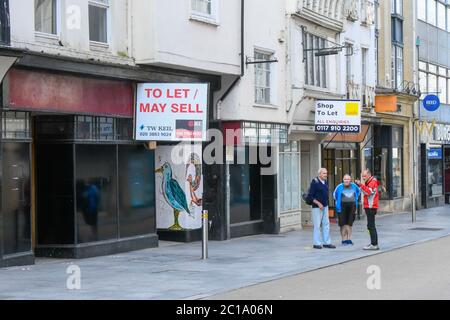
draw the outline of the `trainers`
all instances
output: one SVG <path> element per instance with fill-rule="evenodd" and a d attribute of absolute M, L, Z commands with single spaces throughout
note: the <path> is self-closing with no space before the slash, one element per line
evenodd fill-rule
<path fill-rule="evenodd" d="M 313 248 L 316 249 L 322 249 L 322 246 L 318 245 L 314 245 Z"/>
<path fill-rule="evenodd" d="M 347 240 L 344 240 L 340 243 L 344 246 L 348 245 L 348 244 Z"/>
<path fill-rule="evenodd" d="M 336 249 L 336 247 L 334 245 L 330 244 L 322 246 L 325 248 L 332 249 Z"/>
<path fill-rule="evenodd" d="M 351 241 L 353 240 L 347 240 L 347 244 L 349 245 L 353 245 L 355 244 Z"/>
<path fill-rule="evenodd" d="M 375 251 L 380 249 L 379 248 L 377 244 L 376 246 L 371 244 L 363 248 L 363 250 L 371 251 Z"/>

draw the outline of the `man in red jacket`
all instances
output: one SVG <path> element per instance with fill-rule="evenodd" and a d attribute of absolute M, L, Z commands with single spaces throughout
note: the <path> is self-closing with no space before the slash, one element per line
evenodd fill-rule
<path fill-rule="evenodd" d="M 365 169 L 362 173 L 363 184 L 359 180 L 355 181 L 360 188 L 364 196 L 364 206 L 367 218 L 367 227 L 369 231 L 371 240 L 371 244 L 365 247 L 364 246 L 364 250 L 379 250 L 378 243 L 378 237 L 375 222 L 375 218 L 379 204 L 379 194 L 378 190 L 379 184 L 378 180 L 374 177 L 369 169 Z"/>

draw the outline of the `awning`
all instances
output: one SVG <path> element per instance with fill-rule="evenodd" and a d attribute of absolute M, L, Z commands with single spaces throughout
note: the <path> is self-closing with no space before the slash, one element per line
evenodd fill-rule
<path fill-rule="evenodd" d="M 0 83 L 4 78 L 6 74 L 19 58 L 23 55 L 22 51 L 6 47 L 0 47 Z"/>

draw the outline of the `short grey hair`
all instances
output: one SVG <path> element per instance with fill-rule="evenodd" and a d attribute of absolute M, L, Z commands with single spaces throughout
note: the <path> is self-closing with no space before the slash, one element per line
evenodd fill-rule
<path fill-rule="evenodd" d="M 325 168 L 320 168 L 318 171 L 318 175 L 322 175 L 320 174 L 324 171 L 329 171 Z"/>

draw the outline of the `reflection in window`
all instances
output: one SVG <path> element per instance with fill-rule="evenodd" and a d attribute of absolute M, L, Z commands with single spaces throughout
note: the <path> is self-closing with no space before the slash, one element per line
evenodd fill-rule
<path fill-rule="evenodd" d="M 394 198 L 401 197 L 403 194 L 402 189 L 403 191 L 402 180 L 402 149 L 398 148 L 393 148 L 392 151 L 393 152 L 392 159 L 392 168 L 393 172 L 392 175 L 393 179 L 392 196 Z"/>
<path fill-rule="evenodd" d="M 280 146 L 280 171 L 279 175 L 280 183 L 280 206 L 282 211 L 289 211 L 299 209 L 300 204 L 299 183 L 299 172 L 300 152 L 298 146 L 298 142 L 293 141 L 288 144 Z"/>
<path fill-rule="evenodd" d="M 438 196 L 443 194 L 443 184 L 442 161 L 442 148 L 439 146 L 435 146 L 428 149 L 428 173 L 427 177 L 428 181 L 428 196 L 432 197 L 433 196 Z"/>

